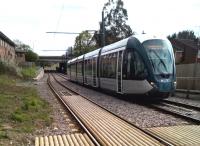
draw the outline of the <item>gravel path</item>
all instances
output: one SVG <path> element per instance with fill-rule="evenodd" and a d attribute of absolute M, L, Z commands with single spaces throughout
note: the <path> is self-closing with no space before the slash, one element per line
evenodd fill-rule
<path fill-rule="evenodd" d="M 76 121 L 71 115 L 68 111 L 64 110 L 63 106 L 60 104 L 58 100 L 53 94 L 50 90 L 49 86 L 47 84 L 47 74 L 45 74 L 43 78 L 39 81 L 34 83 L 37 85 L 37 89 L 40 96 L 48 102 L 52 109 L 51 117 L 53 121 L 53 123 L 48 127 L 43 128 L 36 131 L 35 134 L 37 136 L 45 136 L 61 134 L 67 134 L 71 133 L 82 132 L 82 131 Z"/>
<path fill-rule="evenodd" d="M 164 114 L 160 112 L 150 108 L 128 101 L 123 100 L 106 94 L 87 88 L 71 82 L 67 81 L 61 77 L 57 77 L 58 79 L 70 87 L 74 89 L 80 93 L 86 96 L 90 99 L 104 107 L 109 110 L 115 113 L 121 117 L 142 128 L 158 127 L 162 126 L 166 126 L 181 125 L 192 124 L 182 119 L 166 114 Z"/>

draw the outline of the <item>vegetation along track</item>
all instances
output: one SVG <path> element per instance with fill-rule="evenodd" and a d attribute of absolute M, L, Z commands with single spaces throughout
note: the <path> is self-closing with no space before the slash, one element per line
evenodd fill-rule
<path fill-rule="evenodd" d="M 81 124 L 87 132 L 94 142 L 95 140 L 95 145 L 112 145 L 116 146 L 120 145 L 125 146 L 130 145 L 134 146 L 135 145 L 140 146 L 146 145 L 150 146 L 150 145 L 154 146 L 159 145 L 172 145 L 170 144 L 164 140 L 153 135 L 118 117 L 114 115 L 110 112 L 102 108 L 96 104 L 81 96 L 76 94 L 75 96 L 75 94 L 71 96 L 60 96 L 60 98 L 63 102 L 73 114 L 75 117 Z M 72 92 L 70 88 L 66 87 L 63 83 L 56 80 L 56 76 L 54 78 L 57 82 L 68 90 Z M 53 88 L 55 92 L 57 92 L 55 88 L 49 79 L 49 83 L 52 88 Z"/>
<path fill-rule="evenodd" d="M 178 116 L 185 119 L 186 120 L 191 121 L 197 124 L 200 124 L 200 107 L 194 106 L 187 104 L 177 102 L 173 101 L 166 100 L 162 100 L 161 102 L 151 104 L 150 106 L 159 110 L 161 110 L 165 112 L 173 115 Z"/>

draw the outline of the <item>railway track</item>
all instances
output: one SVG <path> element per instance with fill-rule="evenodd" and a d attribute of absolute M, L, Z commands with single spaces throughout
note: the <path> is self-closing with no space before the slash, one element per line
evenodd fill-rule
<path fill-rule="evenodd" d="M 80 124 L 94 143 L 96 145 L 120 145 L 124 146 L 131 145 L 142 145 L 140 146 L 146 145 L 150 145 L 154 146 L 159 145 L 172 145 L 163 139 L 156 136 L 140 128 L 139 128 L 132 124 L 126 121 L 103 108 L 85 98 L 81 96 L 76 92 L 62 83 L 57 80 L 56 77 L 52 77 L 54 80 L 62 86 L 66 88 L 66 91 L 67 95 L 63 95 L 58 93 L 53 85 L 52 81 L 48 78 L 48 83 L 55 93 L 62 101 L 62 102 L 75 117 Z"/>
<path fill-rule="evenodd" d="M 162 111 L 176 116 L 186 119 L 185 120 L 191 121 L 197 124 L 200 124 L 200 107 L 195 106 L 191 105 L 178 102 L 167 100 L 162 100 L 162 101 L 158 103 L 154 103 L 149 106 L 157 109 L 159 110 L 163 110 Z"/>
<path fill-rule="evenodd" d="M 92 145 L 99 146 L 101 145 L 96 141 L 96 140 L 91 133 L 78 117 L 71 109 L 66 103 L 63 99 L 62 96 L 63 94 L 63 96 L 70 95 L 68 96 L 77 95 L 76 93 L 71 90 L 67 90 L 66 88 L 66 90 L 61 92 L 57 91 L 55 87 L 52 84 L 50 77 L 50 75 L 48 75 L 48 77 L 47 82 L 49 86 L 53 92 L 56 96 L 67 109 L 77 121 L 83 129 L 87 134 L 91 140 L 92 141 Z M 54 75 L 53 78 L 55 79 Z"/>
<path fill-rule="evenodd" d="M 200 107 L 192 105 L 186 104 L 179 102 L 172 101 L 165 99 L 167 100 L 162 100 L 162 102 L 150 104 L 149 106 L 149 103 L 147 104 L 140 103 L 140 105 L 143 105 L 148 106 L 152 108 L 156 108 L 158 110 L 162 110 L 162 111 L 167 113 L 173 115 L 180 117 L 186 120 L 191 121 L 197 124 L 200 124 Z M 67 80 L 67 77 L 61 74 L 59 74 L 59 76 Z"/>

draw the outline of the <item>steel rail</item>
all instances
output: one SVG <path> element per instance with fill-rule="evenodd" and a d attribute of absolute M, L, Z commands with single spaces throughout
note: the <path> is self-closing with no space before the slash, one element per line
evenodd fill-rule
<path fill-rule="evenodd" d="M 140 130 L 146 134 L 154 138 L 163 144 L 168 146 L 172 146 L 174 145 L 169 142 L 148 131 L 139 127 L 135 125 L 129 121 L 123 118 L 116 114 L 117 113 L 112 112 L 104 107 L 98 104 L 90 99 L 89 99 L 84 95 L 83 95 L 78 92 L 67 86 L 63 83 L 62 83 L 55 78 L 55 79 L 57 82 L 58 83 L 65 88 L 75 93 L 80 95 L 80 96 L 96 105 L 110 113 L 122 120 L 136 128 Z M 68 81 L 68 79 L 64 76 L 61 74 L 56 74 L 59 76 Z"/>
<path fill-rule="evenodd" d="M 181 106 L 186 108 L 193 109 L 199 111 L 200 111 L 200 107 L 192 105 L 179 102 L 171 101 L 172 100 L 163 99 L 162 102 L 175 105 L 177 106 Z"/>
<path fill-rule="evenodd" d="M 157 104 L 153 103 L 155 104 L 148 104 L 150 105 L 144 104 L 147 106 L 151 108 L 154 108 L 158 110 L 159 111 L 165 112 L 165 113 L 179 117 L 188 121 L 192 121 L 194 123 L 199 125 L 200 123 L 200 118 L 196 118 L 191 116 L 193 114 L 188 113 L 187 115 L 187 112 L 184 114 L 179 111 L 176 111 L 175 107 L 174 108 L 175 109 L 171 109 L 173 108 L 173 106 L 176 106 L 178 107 L 177 108 L 182 108 L 183 110 L 183 107 L 179 107 L 176 105 L 172 104 L 172 105 L 171 107 L 169 103 L 155 103 Z M 189 109 L 184 109 L 187 110 L 191 110 Z M 164 108 L 164 106 L 166 107 L 168 108 Z M 200 117 L 200 112 L 199 115 Z"/>
<path fill-rule="evenodd" d="M 82 123 L 81 118 L 80 120 L 78 116 L 76 116 L 76 115 L 71 109 L 64 101 L 61 96 L 57 93 L 55 89 L 52 85 L 50 80 L 50 76 L 48 73 L 48 77 L 47 82 L 51 90 L 53 91 L 54 95 L 56 95 L 56 96 L 61 102 L 68 110 L 73 116 L 81 126 L 83 129 L 87 134 L 92 141 L 96 146 L 100 146 L 99 142 L 98 142 L 94 136 L 90 133 L 89 129 L 87 129 L 87 127 Z"/>

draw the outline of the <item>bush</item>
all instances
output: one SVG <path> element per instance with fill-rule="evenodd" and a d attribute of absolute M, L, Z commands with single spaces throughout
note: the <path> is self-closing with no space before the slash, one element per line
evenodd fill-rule
<path fill-rule="evenodd" d="M 0 61 L 0 74 L 7 74 L 16 76 L 20 76 L 19 68 L 13 64 L 5 63 L 7 62 Z"/>
<path fill-rule="evenodd" d="M 36 75 L 36 71 L 37 71 L 35 67 L 30 67 L 26 68 L 22 68 L 21 72 L 24 79 L 31 79 L 35 77 Z"/>
<path fill-rule="evenodd" d="M 1 61 L 0 62 L 0 75 L 6 74 L 9 75 L 21 78 L 27 79 L 31 79 L 35 77 L 37 73 L 37 67 L 35 67 L 35 65 L 30 66 L 32 67 L 18 67 L 17 65 L 11 64 Z"/>

